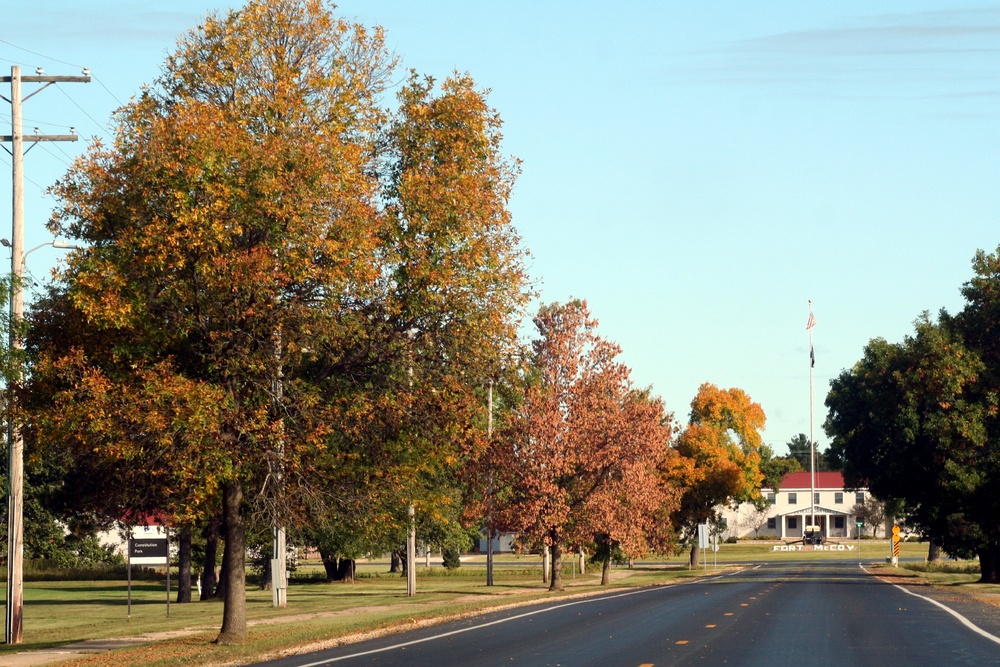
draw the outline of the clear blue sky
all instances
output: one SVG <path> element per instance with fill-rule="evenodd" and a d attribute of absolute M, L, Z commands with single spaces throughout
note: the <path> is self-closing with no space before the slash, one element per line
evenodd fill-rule
<path fill-rule="evenodd" d="M 764 440 L 781 452 L 792 435 L 810 432 L 807 304 L 811 298 L 816 316 L 815 433 L 822 446 L 825 391 L 831 378 L 858 360 L 871 337 L 900 341 L 922 310 L 961 309 L 960 285 L 971 277 L 970 261 L 977 248 L 995 250 L 1000 242 L 1000 2 L 694 2 L 652 1 L 618 3 L 509 1 L 501 3 L 391 0 L 344 0 L 340 15 L 386 28 L 390 45 L 409 68 L 441 78 L 457 68 L 474 76 L 505 121 L 505 151 L 524 161 L 511 205 L 516 224 L 533 256 L 530 267 L 545 302 L 587 298 L 604 336 L 621 344 L 637 385 L 651 385 L 681 421 L 700 383 L 741 387 L 762 405 L 769 418 Z M 197 25 L 204 13 L 233 3 L 174 0 L 43 1 L 7 4 L 0 40 L 0 69 L 44 67 L 48 74 L 74 74 L 89 66 L 97 81 L 49 88 L 25 104 L 26 129 L 58 134 L 75 125 L 82 136 L 108 136 L 109 113 L 154 78 L 180 32 Z M 53 203 L 41 194 L 85 144 L 42 144 L 26 157 L 28 248 L 47 239 L 43 226 Z M 31 272 L 42 280 L 58 253 L 44 248 L 28 259 Z M 0 231 L 9 227 L 10 189 L 0 186 Z M 10 156 L 0 151 L 0 173 L 9 173 Z M 9 123 L 9 107 L 0 104 L 0 124 Z"/>

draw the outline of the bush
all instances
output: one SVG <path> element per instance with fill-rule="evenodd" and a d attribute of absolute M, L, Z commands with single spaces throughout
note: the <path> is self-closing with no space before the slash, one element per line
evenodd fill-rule
<path fill-rule="evenodd" d="M 102 565 L 86 567 L 65 567 L 56 561 L 40 559 L 25 559 L 24 564 L 24 580 L 37 582 L 44 581 L 125 581 L 129 576 L 127 565 Z M 162 581 L 165 577 L 165 571 L 143 566 L 131 566 L 131 580 L 136 581 Z M 0 572 L 0 580 L 5 580 L 5 572 Z"/>
<path fill-rule="evenodd" d="M 968 562 L 938 561 L 929 563 L 901 563 L 900 566 L 909 570 L 923 572 L 934 572 L 950 574 L 979 574 L 981 570 L 979 562 Z"/>
<path fill-rule="evenodd" d="M 459 568 L 461 565 L 459 549 L 445 547 L 442 551 L 443 564 L 446 569 L 453 570 Z"/>
<path fill-rule="evenodd" d="M 739 539 L 735 536 L 730 536 L 725 539 L 725 543 L 728 544 L 737 544 Z"/>

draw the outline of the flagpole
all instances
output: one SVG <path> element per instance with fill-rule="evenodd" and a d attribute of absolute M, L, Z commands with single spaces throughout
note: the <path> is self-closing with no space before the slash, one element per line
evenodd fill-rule
<path fill-rule="evenodd" d="M 807 330 L 809 335 L 810 355 L 809 384 L 810 445 L 811 510 L 811 515 L 810 519 L 811 525 L 816 525 L 815 520 L 815 452 L 814 429 L 814 369 L 815 359 L 813 343 L 813 334 L 812 330 L 815 325 L 815 318 L 813 314 L 811 300 L 809 300 L 809 317 L 807 323 Z"/>

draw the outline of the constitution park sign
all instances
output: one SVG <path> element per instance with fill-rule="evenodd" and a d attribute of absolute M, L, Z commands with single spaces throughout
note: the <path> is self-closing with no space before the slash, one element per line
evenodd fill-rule
<path fill-rule="evenodd" d="M 132 585 L 132 565 L 153 566 L 159 565 L 165 567 L 166 573 L 167 615 L 169 616 L 170 608 L 170 595 L 169 536 L 165 537 L 147 537 L 137 538 L 129 537 L 127 545 L 128 563 L 127 571 L 128 581 L 128 617 L 131 618 Z"/>

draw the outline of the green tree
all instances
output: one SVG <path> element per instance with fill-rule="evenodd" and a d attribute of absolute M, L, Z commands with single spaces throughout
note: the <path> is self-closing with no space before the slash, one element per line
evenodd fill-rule
<path fill-rule="evenodd" d="M 887 517 L 887 508 L 885 503 L 873 497 L 869 497 L 864 503 L 859 503 L 854 505 L 851 510 L 851 514 L 855 515 L 858 521 L 871 528 L 872 534 L 872 538 L 876 536 L 878 528 L 884 525 Z"/>
<path fill-rule="evenodd" d="M 789 451 L 789 458 L 795 459 L 799 464 L 801 470 L 808 471 L 812 469 L 813 453 L 815 453 L 815 471 L 820 472 L 831 471 L 832 467 L 824 451 L 820 448 L 819 443 L 814 441 L 811 444 L 808 437 L 804 434 L 800 433 L 789 440 L 786 444 Z"/>
<path fill-rule="evenodd" d="M 997 411 L 996 394 L 983 388 L 982 381 L 988 370 L 978 354 L 966 346 L 946 314 L 933 323 L 926 314 L 916 322 L 915 333 L 896 345 L 877 338 L 870 342 L 861 361 L 833 381 L 826 403 L 830 411 L 824 428 L 833 439 L 831 451 L 843 464 L 848 484 L 869 487 L 876 496 L 905 501 L 909 521 L 934 540 L 941 539 L 944 551 L 955 556 L 979 556 L 983 582 L 997 582 L 998 533 L 1000 528 L 996 495 L 997 454 L 989 433 Z"/>
<path fill-rule="evenodd" d="M 785 476 L 789 473 L 801 471 L 802 467 L 798 459 L 792 456 L 776 457 L 772 448 L 766 444 L 762 444 L 760 450 L 761 457 L 760 470 L 763 475 L 762 488 L 769 488 L 777 492 Z"/>

